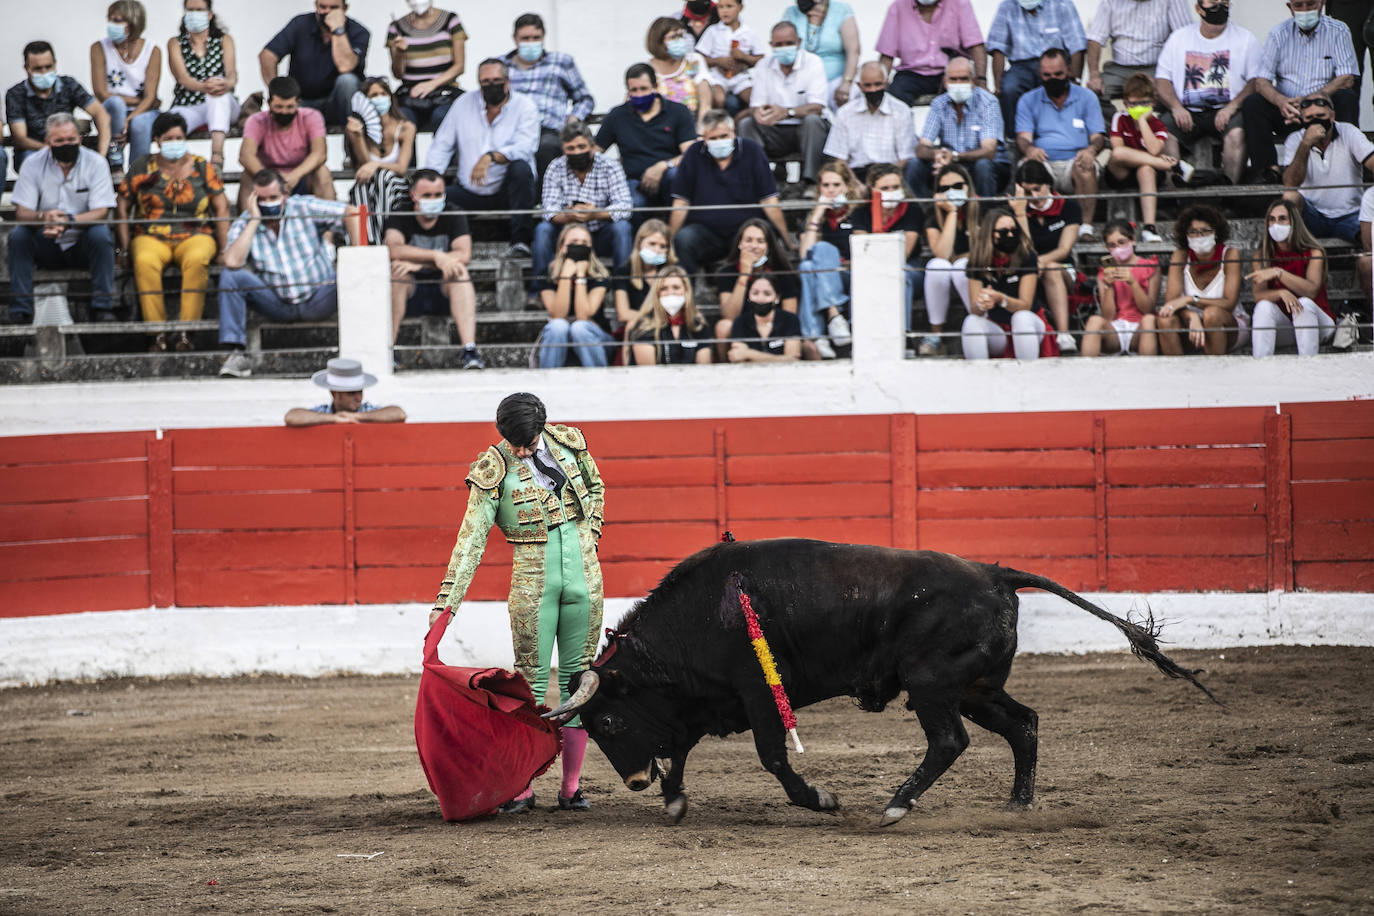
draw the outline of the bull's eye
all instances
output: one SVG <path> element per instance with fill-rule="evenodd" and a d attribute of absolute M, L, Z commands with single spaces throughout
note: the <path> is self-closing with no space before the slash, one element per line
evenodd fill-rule
<path fill-rule="evenodd" d="M 615 735 L 619 733 L 623 730 L 623 724 L 619 717 L 609 714 L 605 714 L 598 719 L 598 728 L 606 735 Z"/>

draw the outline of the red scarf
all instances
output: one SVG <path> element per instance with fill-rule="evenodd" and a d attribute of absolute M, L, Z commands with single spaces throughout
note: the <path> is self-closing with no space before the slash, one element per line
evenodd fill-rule
<path fill-rule="evenodd" d="M 1052 192 L 1049 199 L 1049 206 L 1042 210 L 1028 205 L 1028 209 L 1029 213 L 1042 218 L 1048 218 L 1058 216 L 1062 211 L 1065 203 L 1065 199 L 1059 195 Z"/>
<path fill-rule="evenodd" d="M 908 204 L 904 201 L 894 209 L 892 217 L 888 219 L 883 211 L 879 210 L 879 214 L 881 221 L 881 227 L 878 231 L 882 233 L 887 233 L 902 219 L 908 208 Z"/>
<path fill-rule="evenodd" d="M 826 212 L 826 220 L 832 232 L 838 231 L 840 223 L 847 217 L 849 208 L 847 207 L 829 208 Z"/>
<path fill-rule="evenodd" d="M 1208 269 L 1216 265 L 1220 262 L 1225 247 L 1222 243 L 1217 243 L 1214 248 L 1212 256 L 1203 262 L 1192 250 L 1190 246 L 1187 249 L 1187 258 L 1188 262 L 1199 268 Z"/>
<path fill-rule="evenodd" d="M 685 320 L 683 311 L 679 311 L 678 313 L 670 317 L 669 322 L 670 327 L 680 327 L 685 325 Z"/>

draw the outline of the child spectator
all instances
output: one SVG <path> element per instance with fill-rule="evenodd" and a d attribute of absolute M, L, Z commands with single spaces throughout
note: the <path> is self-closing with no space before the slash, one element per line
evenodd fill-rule
<path fill-rule="evenodd" d="M 669 241 L 670 235 L 667 224 L 660 220 L 653 219 L 645 221 L 636 234 L 629 260 L 614 271 L 612 284 L 616 315 L 621 326 L 627 328 L 635 322 L 656 280 L 670 267 L 676 266 L 677 260 Z"/>
<path fill-rule="evenodd" d="M 711 331 L 709 323 L 696 310 L 689 277 L 681 267 L 674 265 L 665 268 L 653 285 L 627 333 L 627 338 L 632 344 L 631 365 L 707 364 L 711 362 Z"/>
<path fill-rule="evenodd" d="M 1271 356 L 1277 346 L 1287 347 L 1296 345 L 1299 355 L 1316 355 L 1321 344 L 1333 340 L 1336 330 L 1327 296 L 1328 265 L 1327 254 L 1307 227 L 1297 206 L 1287 199 L 1278 199 L 1269 206 L 1266 216 L 1266 230 L 1253 263 L 1256 269 L 1248 275 L 1255 305 L 1252 323 L 1252 352 L 1255 357 Z"/>
<path fill-rule="evenodd" d="M 610 273 L 595 254 L 592 235 L 584 225 L 573 223 L 564 227 L 558 240 L 557 253 L 539 290 L 540 300 L 551 318 L 541 333 L 538 352 L 538 368 L 560 368 L 566 363 L 570 341 L 583 367 L 606 366 L 608 362 L 606 343 L 613 340 L 603 315 L 603 304 L 610 285 Z"/>
<path fill-rule="evenodd" d="M 1242 276 L 1240 251 L 1228 247 L 1229 223 L 1219 210 L 1209 205 L 1196 205 L 1183 210 L 1177 221 L 1174 234 L 1176 248 L 1170 259 L 1164 304 L 1157 310 L 1161 352 L 1165 355 L 1182 355 L 1185 347 L 1212 355 L 1220 355 L 1243 346 L 1249 341 L 1248 314 L 1239 302 Z M 1186 324 L 1187 333 L 1180 333 Z"/>
<path fill-rule="evenodd" d="M 974 236 L 968 264 L 969 293 L 971 298 L 970 313 L 965 319 L 961 331 L 962 346 L 965 359 L 985 359 L 1006 354 L 1009 340 L 1017 360 L 1033 360 L 1038 358 L 1049 327 L 1043 316 L 1043 307 L 1037 300 L 1038 272 L 1029 238 L 1011 211 L 998 207 L 984 216 Z"/>
<path fill-rule="evenodd" d="M 1065 199 L 1055 192 L 1053 176 L 1044 163 L 1024 160 L 1017 170 L 1011 208 L 1022 228 L 1030 238 L 1041 273 L 1041 285 L 1058 333 L 1056 342 L 1062 352 L 1076 351 L 1076 342 L 1069 331 L 1068 293 L 1072 272 L 1073 248 L 1079 236 L 1083 211 L 1078 201 Z"/>
<path fill-rule="evenodd" d="M 748 107 L 752 82 L 751 68 L 764 57 L 764 45 L 753 30 L 738 20 L 743 6 L 742 0 L 722 0 L 716 4 L 719 22 L 706 28 L 695 47 L 710 67 L 710 81 L 712 85 L 712 108 L 726 108 L 733 116 Z"/>
<path fill-rule="evenodd" d="M 977 228 L 979 221 L 979 205 L 971 174 L 963 164 L 949 163 L 941 169 L 936 179 L 933 213 L 924 230 L 933 257 L 925 265 L 924 294 L 931 333 L 922 339 L 918 347 L 918 354 L 924 356 L 937 355 L 943 352 L 943 340 L 940 336 L 948 316 L 951 293 L 956 291 L 967 310 L 971 302 L 967 277 L 965 272 L 970 248 L 969 227 Z"/>
<path fill-rule="evenodd" d="M 797 361 L 801 355 L 800 325 L 796 316 L 781 307 L 782 303 L 775 276 L 760 273 L 749 282 L 746 293 L 748 308 L 744 309 L 734 321 L 730 335 L 732 339 L 728 353 L 729 362 L 759 361 L 764 362 Z"/>
<path fill-rule="evenodd" d="M 747 291 L 754 277 L 763 274 L 775 276 L 771 286 L 777 293 L 783 310 L 795 316 L 799 306 L 800 285 L 795 271 L 785 249 L 766 221 L 754 217 L 740 226 L 731 244 L 732 259 L 722 266 L 716 278 L 721 318 L 717 325 L 716 336 L 721 339 L 730 336 L 733 323 L 746 309 Z"/>
<path fill-rule="evenodd" d="M 702 118 L 711 107 L 710 100 L 712 96 L 708 65 L 701 55 L 691 51 L 680 20 L 661 16 L 651 23 L 646 38 L 646 49 L 652 57 L 648 62 L 657 74 L 661 93 L 664 98 L 685 105 L 696 119 L 700 133 L 706 133 Z"/>
<path fill-rule="evenodd" d="M 1156 229 L 1157 201 L 1156 192 L 1161 178 L 1166 176 L 1180 163 L 1175 157 L 1164 154 L 1168 133 L 1164 123 L 1152 113 L 1157 102 L 1154 80 L 1141 72 L 1127 78 L 1124 88 L 1125 110 L 1113 114 L 1109 139 L 1111 150 L 1107 168 L 1109 184 L 1115 189 L 1138 187 L 1141 193 L 1140 202 L 1142 220 L 1141 241 L 1148 244 L 1163 242 Z"/>
<path fill-rule="evenodd" d="M 842 268 L 850 257 L 850 235 L 853 229 L 852 214 L 856 207 L 865 205 L 866 191 L 843 161 L 829 161 L 819 171 L 816 204 L 808 217 L 800 242 L 801 295 L 798 314 L 804 337 L 813 340 L 822 358 L 834 358 L 834 346 L 846 346 L 851 340 L 849 324 L 839 308 L 848 301 L 848 271 Z"/>
<path fill-rule="evenodd" d="M 919 268 L 916 261 L 921 245 L 921 231 L 925 222 L 924 216 L 918 205 L 908 201 L 913 195 L 904 182 L 900 168 L 894 164 L 880 163 L 870 167 L 866 173 L 870 204 L 856 208 L 852 216 L 854 235 L 895 232 L 904 233 L 904 252 L 907 265 L 904 303 L 903 307 L 905 328 L 910 329 L 910 312 Z M 879 200 L 877 226 L 871 200 L 876 195 Z"/>
<path fill-rule="evenodd" d="M 1086 357 L 1097 357 L 1101 352 L 1112 353 L 1136 352 L 1142 355 L 1157 355 L 1158 349 L 1154 310 L 1161 284 L 1161 275 L 1157 258 L 1142 258 L 1135 252 L 1135 232 L 1129 222 L 1117 220 L 1109 223 L 1104 230 L 1104 240 L 1110 253 L 1103 258 L 1103 266 L 1098 276 L 1097 291 L 1100 313 L 1087 319 L 1080 353 Z"/>

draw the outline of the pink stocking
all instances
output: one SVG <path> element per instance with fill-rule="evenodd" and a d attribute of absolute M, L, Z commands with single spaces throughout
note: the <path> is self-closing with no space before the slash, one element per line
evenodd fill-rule
<path fill-rule="evenodd" d="M 578 791 L 580 773 L 586 752 L 588 738 L 585 729 L 572 727 L 561 728 L 563 762 L 562 767 L 563 773 L 560 794 L 563 798 L 570 798 Z"/>

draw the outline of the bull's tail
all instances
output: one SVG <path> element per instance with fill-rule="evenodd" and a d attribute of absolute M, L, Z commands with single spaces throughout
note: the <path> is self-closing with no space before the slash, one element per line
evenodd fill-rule
<path fill-rule="evenodd" d="M 1056 582 L 1040 575 L 1003 567 L 993 567 L 1000 575 L 1002 582 L 1012 588 L 1036 588 L 1056 595 L 1116 627 L 1128 639 L 1133 654 L 1154 664 L 1162 673 L 1171 678 L 1187 680 L 1203 692 L 1215 703 L 1223 705 L 1197 677 L 1204 669 L 1186 669 L 1176 663 L 1160 649 L 1157 640 L 1162 628 L 1149 613 L 1141 623 L 1121 618 L 1094 604 Z"/>

